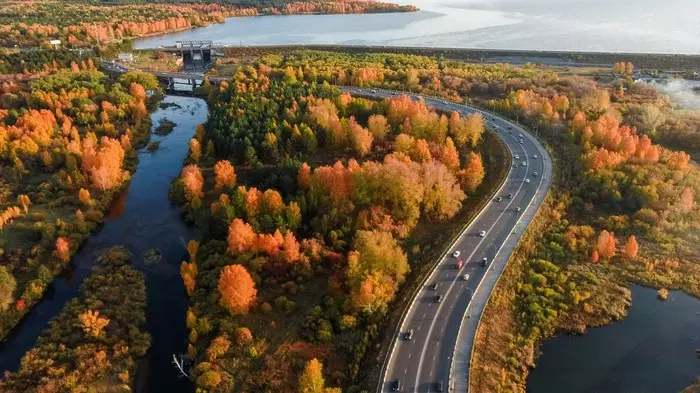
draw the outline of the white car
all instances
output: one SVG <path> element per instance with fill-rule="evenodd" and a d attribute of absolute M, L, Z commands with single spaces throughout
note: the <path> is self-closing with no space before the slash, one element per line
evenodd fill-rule
<path fill-rule="evenodd" d="M 536 172 L 533 172 L 533 176 L 536 177 L 538 176 L 538 172 L 534 171 Z"/>
<path fill-rule="evenodd" d="M 462 277 L 462 278 L 464 281 L 468 281 L 470 276 L 468 275 L 470 274 L 464 274 Z"/>
<path fill-rule="evenodd" d="M 453 257 L 456 258 L 460 256 L 461 252 L 460 251 L 456 251 L 453 253 Z"/>
<path fill-rule="evenodd" d="M 525 183 L 530 183 L 530 179 L 525 179 Z"/>
<path fill-rule="evenodd" d="M 520 132 L 518 136 L 522 139 L 523 138 L 523 134 L 521 133 Z"/>
<path fill-rule="evenodd" d="M 526 161 L 522 161 L 521 165 L 522 163 L 522 166 L 526 166 L 527 164 L 527 162 Z"/>
<path fill-rule="evenodd" d="M 486 233 L 487 232 L 483 230 L 479 232 L 479 236 L 481 237 L 485 237 Z"/>
<path fill-rule="evenodd" d="M 535 154 L 531 157 L 533 157 L 533 159 L 537 159 L 538 158 L 537 154 Z"/>
<path fill-rule="evenodd" d="M 519 155 L 515 155 L 515 159 L 518 160 L 516 159 L 520 159 Z"/>
<path fill-rule="evenodd" d="M 519 142 L 521 143 L 519 144 L 523 144 L 523 140 L 521 138 Z"/>

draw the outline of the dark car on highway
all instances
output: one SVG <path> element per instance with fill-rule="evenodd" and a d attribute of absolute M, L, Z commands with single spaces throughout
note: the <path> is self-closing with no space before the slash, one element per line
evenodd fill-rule
<path fill-rule="evenodd" d="M 442 295 L 437 295 L 435 299 L 436 304 L 437 303 L 440 303 L 442 299 Z"/>
<path fill-rule="evenodd" d="M 395 391 L 400 391 L 401 389 L 401 384 L 399 379 L 396 379 L 392 384 L 392 390 Z"/>

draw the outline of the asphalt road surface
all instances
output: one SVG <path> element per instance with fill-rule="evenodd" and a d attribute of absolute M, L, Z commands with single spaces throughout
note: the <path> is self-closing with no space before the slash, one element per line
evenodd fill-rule
<path fill-rule="evenodd" d="M 487 114 L 487 127 L 501 137 L 506 144 L 512 156 L 511 169 L 503 186 L 473 221 L 436 267 L 415 299 L 401 324 L 400 332 L 388 361 L 380 390 L 384 392 L 395 391 L 395 381 L 400 381 L 400 392 L 437 392 L 441 382 L 443 391 L 448 391 L 452 359 L 461 323 L 473 294 L 499 249 L 513 232 L 520 215 L 532 201 L 543 176 L 551 176 L 551 163 L 545 151 L 545 158 L 535 144 L 534 138 L 517 125 L 503 118 Z M 478 110 L 466 106 L 423 96 L 425 102 L 439 110 L 456 111 L 463 115 L 467 115 Z M 394 96 L 400 93 L 381 90 L 344 87 L 350 94 L 378 97 Z M 482 258 L 487 258 L 489 266 L 483 267 Z M 460 269 L 456 268 L 458 260 L 463 260 L 463 265 Z M 410 341 L 406 336 L 409 331 L 413 332 Z M 459 257 L 453 257 L 455 250 L 460 252 Z M 443 297 L 437 303 L 437 295 Z M 482 237 L 480 231 L 486 231 Z"/>

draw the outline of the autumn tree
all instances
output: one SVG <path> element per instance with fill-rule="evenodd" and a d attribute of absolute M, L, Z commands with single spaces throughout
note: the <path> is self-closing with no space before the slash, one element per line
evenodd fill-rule
<path fill-rule="evenodd" d="M 456 178 L 445 165 L 437 161 L 432 161 L 422 164 L 424 188 L 423 207 L 428 217 L 438 220 L 444 220 L 452 217 L 459 211 L 466 196 L 459 186 Z"/>
<path fill-rule="evenodd" d="M 181 264 L 180 271 L 187 294 L 191 297 L 194 292 L 198 272 L 197 264 L 193 261 L 189 263 L 182 260 Z"/>
<path fill-rule="evenodd" d="M 221 376 L 218 372 L 211 370 L 203 372 L 198 378 L 197 376 L 196 382 L 197 386 L 201 387 L 209 391 L 213 391 L 221 382 Z"/>
<path fill-rule="evenodd" d="M 14 277 L 8 270 L 6 266 L 0 266 L 0 311 L 6 310 L 8 306 L 13 300 L 13 293 L 16 288 L 16 281 Z"/>
<path fill-rule="evenodd" d="M 82 187 L 79 191 L 78 197 L 80 202 L 84 205 L 89 205 L 91 200 L 90 192 L 87 190 L 83 188 Z"/>
<path fill-rule="evenodd" d="M 467 162 L 465 168 L 458 172 L 458 176 L 465 191 L 470 192 L 476 189 L 482 182 L 485 176 L 485 172 L 481 157 L 473 152 L 470 152 L 467 158 Z"/>
<path fill-rule="evenodd" d="M 228 243 L 228 249 L 229 253 L 236 254 L 247 251 L 255 244 L 256 238 L 256 234 L 251 226 L 240 219 L 236 218 L 231 223 L 228 230 L 228 235 L 227 239 Z"/>
<path fill-rule="evenodd" d="M 458 170 L 460 167 L 460 161 L 459 154 L 451 138 L 447 137 L 444 145 L 440 149 L 439 156 L 439 160 L 447 167 L 452 170 Z"/>
<path fill-rule="evenodd" d="M 215 188 L 220 189 L 224 187 L 229 188 L 233 187 L 236 183 L 237 178 L 235 173 L 234 168 L 228 160 L 221 160 L 216 163 L 214 167 L 215 177 Z"/>
<path fill-rule="evenodd" d="M 299 377 L 299 393 L 324 393 L 325 381 L 322 374 L 322 370 L 323 366 L 319 360 L 314 358 L 309 361 L 306 364 L 303 371 Z"/>
<path fill-rule="evenodd" d="M 56 249 L 55 250 L 55 254 L 57 258 L 64 262 L 68 262 L 70 258 L 70 243 L 68 239 L 64 237 L 58 237 L 55 244 Z"/>
<path fill-rule="evenodd" d="M 630 235 L 627 241 L 624 246 L 625 254 L 628 258 L 633 259 L 637 256 L 638 252 L 638 244 L 635 236 L 634 235 Z"/>
<path fill-rule="evenodd" d="M 219 357 L 223 355 L 227 352 L 229 348 L 231 343 L 226 335 L 222 335 L 215 338 L 210 344 L 206 351 L 208 360 L 211 364 Z"/>
<path fill-rule="evenodd" d="M 227 310 L 233 315 L 244 315 L 248 313 L 250 307 L 255 304 L 257 291 L 253 280 L 247 270 L 241 265 L 227 265 L 221 272 L 218 283 L 218 288 L 221 296 L 220 305 Z"/>
<path fill-rule="evenodd" d="M 240 347 L 245 347 L 253 341 L 253 337 L 252 333 L 248 328 L 244 327 L 240 327 L 236 329 L 235 338 L 236 344 Z"/>
<path fill-rule="evenodd" d="M 371 115 L 368 119 L 368 130 L 376 140 L 383 141 L 389 131 L 389 126 L 386 117 L 380 114 Z"/>
<path fill-rule="evenodd" d="M 610 259 L 615 255 L 616 249 L 616 241 L 615 236 L 613 232 L 608 232 L 607 230 L 603 230 L 599 235 L 597 243 L 597 250 L 601 258 L 606 259 Z"/>
<path fill-rule="evenodd" d="M 599 252 L 596 250 L 594 250 L 591 256 L 591 261 L 594 263 L 598 263 L 600 259 Z"/>
<path fill-rule="evenodd" d="M 186 166 L 182 169 L 181 176 L 183 183 L 186 197 L 189 201 L 193 201 L 195 198 L 199 198 L 203 195 L 202 190 L 203 185 L 204 181 L 202 173 L 199 167 L 195 164 L 191 164 Z"/>
<path fill-rule="evenodd" d="M 367 129 L 363 127 L 356 122 L 354 117 L 350 117 L 348 122 L 349 132 L 349 137 L 352 144 L 353 151 L 360 156 L 364 156 L 371 150 L 373 139 L 373 134 Z"/>
<path fill-rule="evenodd" d="M 191 156 L 194 162 L 198 162 L 201 156 L 201 147 L 199 141 L 196 139 L 192 138 L 189 143 L 190 152 L 190 156 Z"/>
<path fill-rule="evenodd" d="M 102 335 L 103 330 L 109 323 L 111 319 L 100 317 L 99 311 L 87 310 L 78 316 L 81 327 L 86 334 L 94 337 L 98 337 Z"/>
<path fill-rule="evenodd" d="M 28 208 L 31 203 L 30 197 L 25 194 L 22 194 L 18 196 L 17 201 L 22 207 L 26 215 L 28 212 Z"/>
<path fill-rule="evenodd" d="M 308 164 L 304 162 L 299 169 L 297 179 L 300 188 L 305 189 L 309 187 L 311 182 L 311 169 Z"/>
<path fill-rule="evenodd" d="M 368 312 L 372 312 L 385 305 L 393 299 L 399 285 L 403 283 L 405 276 L 410 269 L 408 264 L 407 257 L 398 243 L 389 232 L 359 230 L 354 243 L 354 251 L 348 257 L 348 265 L 347 269 L 348 283 L 351 289 L 351 297 L 356 306 Z"/>

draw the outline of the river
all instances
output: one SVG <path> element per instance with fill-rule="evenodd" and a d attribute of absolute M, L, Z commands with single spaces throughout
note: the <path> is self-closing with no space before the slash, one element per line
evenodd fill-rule
<path fill-rule="evenodd" d="M 697 18 L 700 13 L 700 2 L 689 0 L 557 0 L 399 0 L 398 3 L 416 5 L 422 10 L 415 13 L 402 13 L 351 15 L 306 15 L 241 17 L 227 18 L 226 23 L 136 40 L 135 48 L 154 48 L 160 45 L 171 45 L 180 40 L 210 40 L 231 45 L 337 44 L 509 49 L 651 53 L 700 53 L 700 25 Z"/>
<path fill-rule="evenodd" d="M 570 393 L 614 393 L 623 392 L 646 393 L 667 393 L 677 392 L 692 383 L 695 377 L 700 376 L 700 360 L 695 352 L 700 346 L 700 300 L 679 291 L 670 292 L 668 300 L 662 302 L 657 299 L 655 290 L 634 285 L 632 289 L 632 305 L 626 318 L 613 324 L 591 329 L 581 336 L 561 335 L 546 341 L 541 348 L 542 354 L 536 361 L 537 366 L 530 374 L 527 383 L 527 391 L 534 393 L 558 393 L 564 391 Z"/>
<path fill-rule="evenodd" d="M 32 347 L 51 319 L 59 313 L 65 303 L 77 295 L 80 283 L 90 274 L 96 255 L 114 245 L 125 245 L 132 253 L 132 265 L 145 273 L 147 288 L 147 325 L 152 337 L 152 345 L 136 376 L 138 392 L 190 392 L 194 390 L 188 380 L 179 379 L 172 362 L 172 353 L 186 352 L 187 336 L 185 321 L 187 302 L 179 272 L 180 262 L 187 257 L 186 242 L 193 237 L 193 231 L 184 224 L 179 215 L 179 210 L 168 202 L 168 191 L 171 181 L 179 175 L 183 161 L 189 149 L 188 145 L 197 124 L 204 122 L 208 114 L 207 104 L 201 99 L 186 97 L 166 96 L 163 102 L 178 105 L 159 109 L 151 114 L 155 130 L 160 119 L 166 118 L 177 124 L 168 136 L 152 135 L 151 141 L 160 141 L 160 148 L 151 154 L 143 147 L 139 152 L 138 166 L 127 189 L 115 202 L 102 227 L 87 240 L 71 262 L 71 269 L 53 280 L 45 297 L 28 315 L 0 347 L 0 370 L 16 370 L 24 353 Z M 144 258 L 146 251 L 153 248 L 160 249 L 163 259 L 157 264 L 146 265 Z"/>

